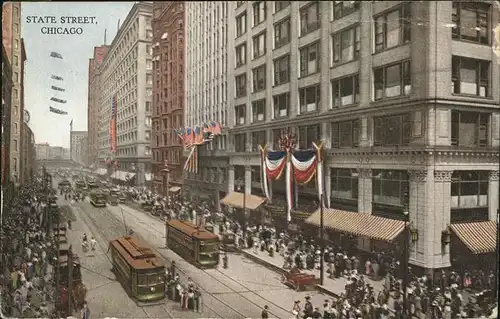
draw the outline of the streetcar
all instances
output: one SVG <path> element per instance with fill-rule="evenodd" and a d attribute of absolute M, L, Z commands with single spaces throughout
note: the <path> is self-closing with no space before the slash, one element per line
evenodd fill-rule
<path fill-rule="evenodd" d="M 84 181 L 80 179 L 77 180 L 76 180 L 75 184 L 75 188 L 80 189 L 85 189 L 86 187 L 86 185 L 85 181 Z"/>
<path fill-rule="evenodd" d="M 93 189 L 95 188 L 99 188 L 99 186 L 97 182 L 93 180 L 90 180 L 87 182 L 88 188 Z"/>
<path fill-rule="evenodd" d="M 109 246 L 113 268 L 112 269 L 129 296 L 141 302 L 148 302 L 157 301 L 165 298 L 165 285 L 166 279 L 165 270 L 165 266 L 161 259 L 157 256 L 146 242 L 135 236 L 126 236 L 110 241 Z"/>
<path fill-rule="evenodd" d="M 106 205 L 106 196 L 100 192 L 92 192 L 90 195 L 90 202 L 93 206 L 98 207 L 105 207 Z"/>
<path fill-rule="evenodd" d="M 219 237 L 215 234 L 203 228 L 197 226 L 189 222 L 180 220 L 171 220 L 166 222 L 166 246 L 180 256 L 191 263 L 200 268 L 212 268 L 217 267 L 219 260 Z"/>

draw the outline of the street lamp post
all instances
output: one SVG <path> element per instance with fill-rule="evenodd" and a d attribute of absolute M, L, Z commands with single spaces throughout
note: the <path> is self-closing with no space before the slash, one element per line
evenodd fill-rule
<path fill-rule="evenodd" d="M 408 311 L 407 298 L 408 276 L 408 269 L 409 253 L 408 230 L 409 213 L 406 209 L 403 213 L 404 215 L 404 223 L 403 236 L 404 254 L 404 258 L 402 268 L 403 266 L 403 317 L 406 318 Z"/>
<path fill-rule="evenodd" d="M 324 252 L 325 248 L 324 237 L 324 217 L 323 198 L 323 194 L 321 194 L 320 201 L 320 250 L 321 248 L 320 256 L 320 285 L 324 285 Z"/>
<path fill-rule="evenodd" d="M 246 184 L 244 180 L 238 179 L 238 185 L 237 187 L 238 191 L 243 191 L 243 221 L 244 225 L 242 225 L 243 227 L 243 231 L 245 234 L 246 228 L 246 215 L 247 211 L 246 204 Z"/>

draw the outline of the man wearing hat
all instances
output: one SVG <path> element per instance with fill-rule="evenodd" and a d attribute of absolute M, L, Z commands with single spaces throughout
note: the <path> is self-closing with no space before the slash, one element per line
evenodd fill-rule
<path fill-rule="evenodd" d="M 300 301 L 298 300 L 296 300 L 292 309 L 292 313 L 294 316 L 294 318 L 298 319 L 300 315 L 301 309 L 300 305 Z"/>
<path fill-rule="evenodd" d="M 306 296 L 305 298 L 304 313 L 304 318 L 311 317 L 313 312 L 313 306 L 310 300 L 310 296 Z"/>

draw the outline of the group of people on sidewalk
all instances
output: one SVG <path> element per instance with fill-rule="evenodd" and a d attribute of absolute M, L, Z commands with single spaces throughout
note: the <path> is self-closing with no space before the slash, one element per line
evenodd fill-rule
<path fill-rule="evenodd" d="M 11 201 L 4 204 L 3 210 L 1 235 L 2 241 L 2 272 L 0 276 L 0 288 L 2 313 L 15 317 L 24 317 L 28 318 L 39 317 L 47 317 L 53 308 L 53 302 L 50 267 L 53 254 L 53 244 L 46 234 L 47 222 L 43 217 L 44 203 L 42 205 L 42 198 L 38 198 L 34 195 L 42 192 L 41 185 L 34 183 L 33 184 L 20 186 Z"/>
<path fill-rule="evenodd" d="M 443 270 L 440 275 L 430 278 L 426 275 L 419 277 L 413 274 L 411 268 L 408 268 L 407 307 L 403 307 L 403 294 L 402 279 L 404 271 L 395 254 L 379 251 L 366 256 L 350 254 L 338 246 L 328 245 L 322 252 L 314 237 L 308 238 L 301 234 L 290 234 L 284 231 L 278 234 L 275 228 L 258 225 L 248 225 L 245 230 L 237 221 L 232 221 L 225 217 L 219 225 L 219 231 L 231 231 L 235 233 L 235 244 L 244 249 L 252 249 L 253 254 L 267 254 L 275 259 L 282 258 L 284 269 L 296 268 L 307 271 L 319 270 L 322 253 L 325 263 L 326 278 L 333 280 L 344 278 L 345 284 L 344 290 L 336 300 L 325 300 L 324 304 L 313 307 L 307 299 L 302 309 L 299 300 L 295 302 L 293 311 L 297 318 L 339 318 L 343 319 L 358 318 L 404 318 L 408 317 L 437 319 L 442 318 L 470 318 L 490 315 L 496 301 L 493 297 L 496 277 L 493 272 L 486 274 L 482 270 L 464 272 L 461 277 L 457 272 Z M 374 286 L 377 281 L 382 281 L 381 288 L 377 290 Z M 410 314 L 405 316 L 405 311 Z"/>
<path fill-rule="evenodd" d="M 182 283 L 179 275 L 176 271 L 175 261 L 172 261 L 170 268 L 166 270 L 166 289 L 165 289 L 167 297 L 171 300 L 179 303 L 182 310 L 189 310 L 197 312 L 201 312 L 201 292 L 199 288 L 193 282 L 188 276 L 187 281 L 188 282 Z"/>

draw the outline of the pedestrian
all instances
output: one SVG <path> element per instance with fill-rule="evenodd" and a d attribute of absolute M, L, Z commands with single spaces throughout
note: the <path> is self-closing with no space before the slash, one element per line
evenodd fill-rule
<path fill-rule="evenodd" d="M 93 237 L 95 236 L 92 236 L 90 242 L 92 252 L 93 251 L 95 251 L 97 243 L 95 238 Z"/>
<path fill-rule="evenodd" d="M 83 306 L 80 313 L 80 319 L 90 319 L 90 309 L 89 309 L 86 301 L 84 301 Z"/>
<path fill-rule="evenodd" d="M 269 306 L 265 305 L 261 313 L 261 317 L 262 319 L 266 319 L 269 318 L 268 307 Z"/>

